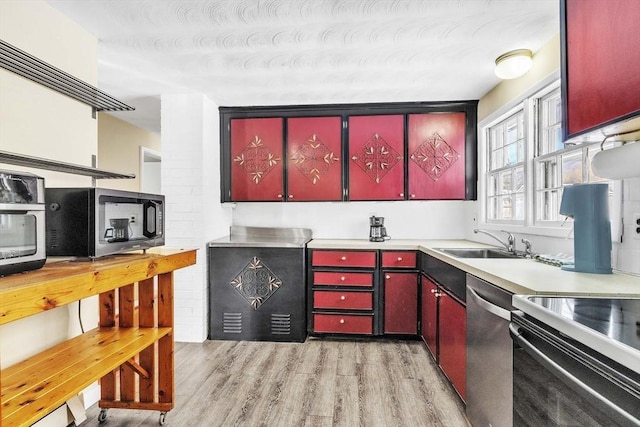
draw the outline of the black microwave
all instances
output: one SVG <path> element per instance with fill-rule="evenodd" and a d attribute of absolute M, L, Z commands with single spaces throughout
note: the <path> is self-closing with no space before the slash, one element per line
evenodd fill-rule
<path fill-rule="evenodd" d="M 46 247 L 48 256 L 70 256 L 94 258 L 114 254 L 165 245 L 164 226 L 165 200 L 163 195 L 150 194 L 108 189 L 81 187 L 83 188 L 47 188 L 45 192 L 46 212 Z"/>

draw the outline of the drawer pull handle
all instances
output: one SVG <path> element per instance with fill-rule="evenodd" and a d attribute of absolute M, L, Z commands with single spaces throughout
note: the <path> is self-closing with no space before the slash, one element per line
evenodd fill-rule
<path fill-rule="evenodd" d="M 346 296 L 342 295 L 340 298 L 340 300 L 344 301 L 346 298 Z"/>
<path fill-rule="evenodd" d="M 346 261 L 347 257 L 346 259 L 346 256 L 342 256 L 341 259 L 342 261 Z"/>
<path fill-rule="evenodd" d="M 346 279 L 346 277 L 345 276 L 341 276 L 340 280 L 343 281 L 347 280 Z"/>
<path fill-rule="evenodd" d="M 398 257 L 397 260 L 399 262 L 400 262 L 404 259 L 402 257 Z"/>
<path fill-rule="evenodd" d="M 386 279 L 390 279 L 392 277 L 390 275 L 386 275 L 385 277 Z"/>
<path fill-rule="evenodd" d="M 339 323 L 342 324 L 346 323 L 345 322 L 345 320 L 344 319 L 340 319 Z"/>

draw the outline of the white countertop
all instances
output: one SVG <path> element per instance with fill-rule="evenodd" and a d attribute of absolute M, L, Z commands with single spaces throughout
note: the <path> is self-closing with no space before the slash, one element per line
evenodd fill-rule
<path fill-rule="evenodd" d="M 313 239 L 306 247 L 313 249 L 354 249 L 419 250 L 448 263 L 464 271 L 516 294 L 563 295 L 587 296 L 628 297 L 640 297 L 640 276 L 617 273 L 609 274 L 597 274 L 566 271 L 531 259 L 510 259 L 458 258 L 435 250 L 435 248 L 483 248 L 492 246 L 465 240 L 426 240 L 398 239 L 381 242 L 370 242 L 364 239 Z"/>

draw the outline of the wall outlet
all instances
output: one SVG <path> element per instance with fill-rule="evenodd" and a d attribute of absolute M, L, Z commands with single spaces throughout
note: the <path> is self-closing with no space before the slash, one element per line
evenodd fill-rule
<path fill-rule="evenodd" d="M 137 215 L 131 215 L 130 218 L 130 223 L 136 223 L 137 221 Z"/>
<path fill-rule="evenodd" d="M 633 221 L 632 225 L 633 237 L 635 239 L 639 239 L 640 241 L 640 213 L 635 213 L 632 215 Z"/>

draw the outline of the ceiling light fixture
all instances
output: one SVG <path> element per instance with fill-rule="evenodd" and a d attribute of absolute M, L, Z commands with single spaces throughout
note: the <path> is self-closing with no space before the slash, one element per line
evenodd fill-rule
<path fill-rule="evenodd" d="M 502 79 L 513 79 L 521 76 L 527 72 L 531 68 L 532 62 L 532 52 L 527 49 L 519 49 L 517 50 L 510 51 L 498 57 L 495 61 L 496 66 L 495 69 L 495 74 Z"/>

